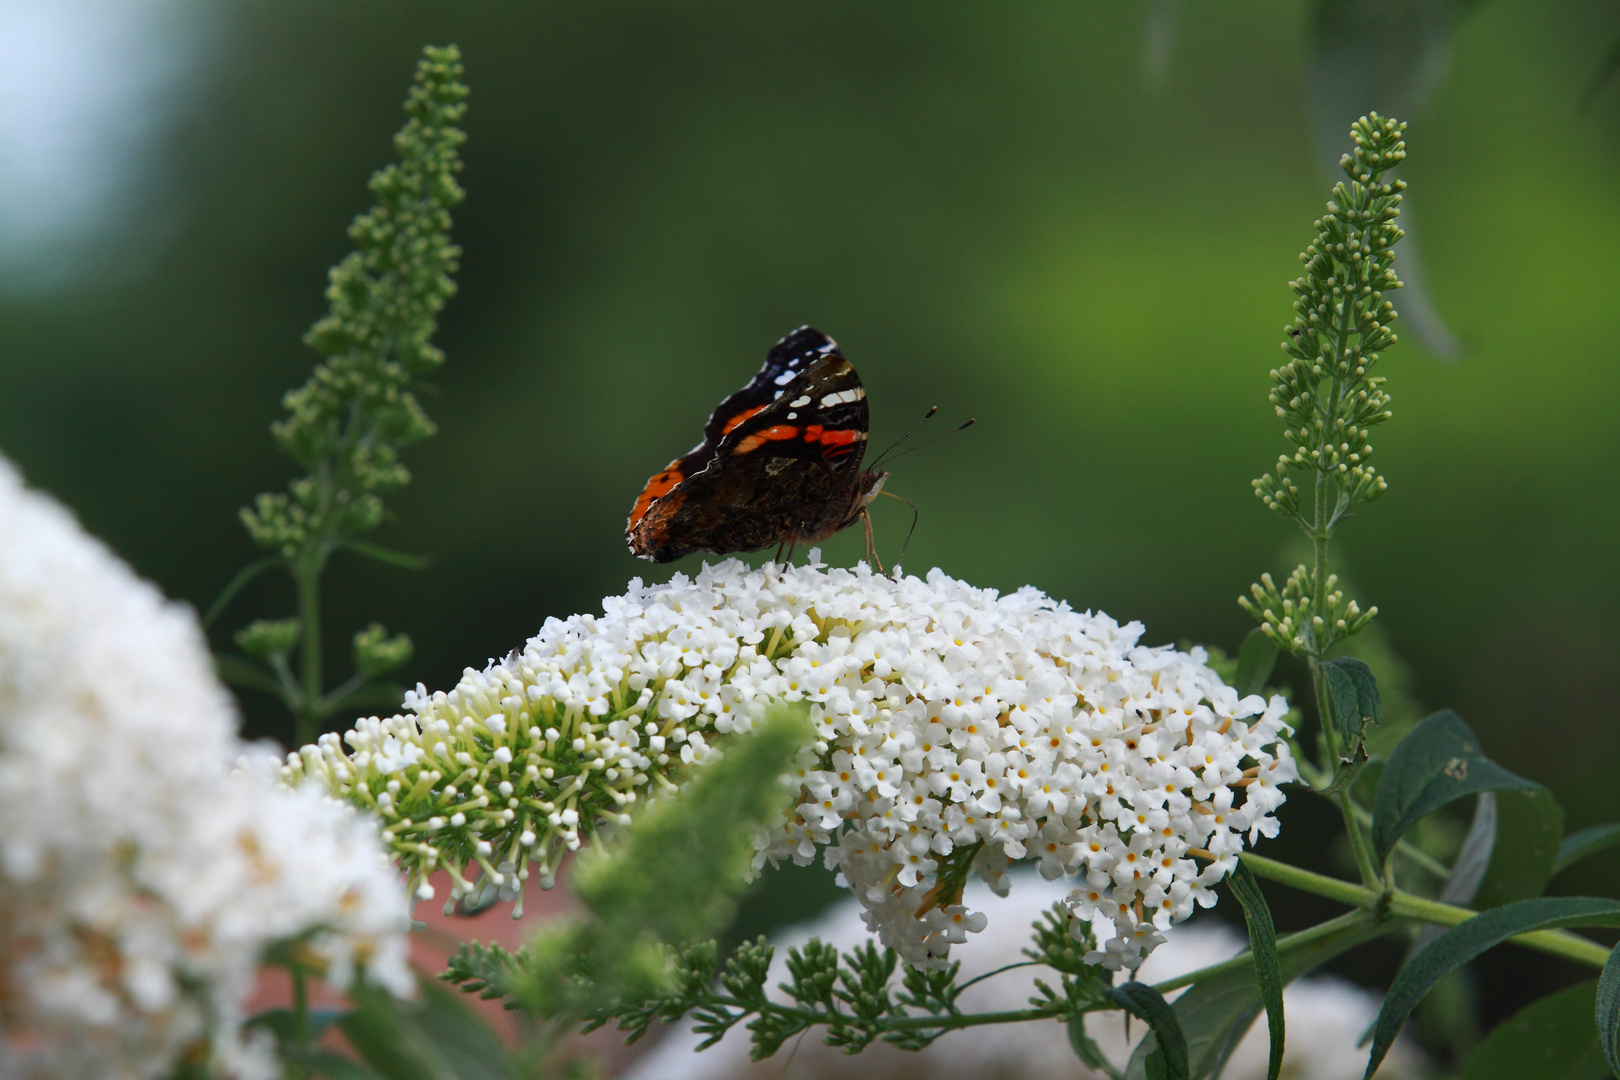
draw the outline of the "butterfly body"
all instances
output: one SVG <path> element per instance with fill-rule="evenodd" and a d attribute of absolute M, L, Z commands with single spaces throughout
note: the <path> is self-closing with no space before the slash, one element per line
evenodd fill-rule
<path fill-rule="evenodd" d="M 810 327 L 801 327 L 775 344 L 760 371 L 743 388 L 723 401 L 706 423 L 704 441 L 650 479 L 632 509 L 626 530 L 630 551 L 654 562 L 668 562 L 698 551 L 726 554 L 822 540 L 859 520 L 889 474 L 862 468 L 868 429 L 868 409 L 861 380 L 831 339 Z"/>

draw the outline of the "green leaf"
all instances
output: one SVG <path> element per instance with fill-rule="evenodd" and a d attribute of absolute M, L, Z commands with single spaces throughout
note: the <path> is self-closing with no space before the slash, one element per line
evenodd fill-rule
<path fill-rule="evenodd" d="M 1174 1008 L 1188 1046 L 1191 1077 L 1209 1077 L 1221 1064 L 1262 1009 L 1255 971 L 1244 964 L 1221 971 L 1197 982 L 1176 1000 Z M 1284 985 L 1351 949 L 1394 931 L 1399 924 L 1391 921 L 1379 924 L 1359 915 L 1349 916 L 1281 941 L 1277 950 Z M 1127 1080 L 1146 1080 L 1147 1039 L 1136 1048 L 1127 1068 Z"/>
<path fill-rule="evenodd" d="M 347 1039 L 364 1061 L 386 1080 L 511 1080 L 516 1066 L 499 1034 L 461 1000 L 459 993 L 432 982 L 421 979 L 417 1001 L 402 1001 L 372 987 L 360 987 L 350 992 L 357 1008 L 343 1017 L 339 1025 Z"/>
<path fill-rule="evenodd" d="M 1122 1074 L 1084 1029 L 1085 1013 L 1077 1013 L 1066 1022 L 1066 1028 L 1071 1046 L 1081 1061 L 1092 1070 L 1101 1072 L 1116 1080 L 1121 1080 Z"/>
<path fill-rule="evenodd" d="M 1334 723 L 1346 749 L 1352 753 L 1362 745 L 1366 725 L 1382 723 L 1382 707 L 1375 677 L 1366 663 L 1353 657 L 1342 657 L 1322 664 L 1322 669 L 1329 693 L 1329 701 Z"/>
<path fill-rule="evenodd" d="M 1499 818 L 1497 796 L 1491 792 L 1482 792 L 1478 795 L 1475 815 L 1438 898 L 1441 902 L 1464 906 L 1472 904 L 1491 864 L 1497 845 Z M 1445 928 L 1432 926 L 1424 932 L 1432 931 L 1436 937 Z M 1529 898 L 1521 896 L 1512 899 Z"/>
<path fill-rule="evenodd" d="M 1148 985 L 1133 981 L 1108 989 L 1107 993 L 1116 1004 L 1149 1024 L 1153 1034 L 1143 1044 L 1154 1043 L 1147 1050 L 1146 1070 L 1149 1080 L 1189 1080 L 1187 1044 L 1175 1011 L 1159 992 Z"/>
<path fill-rule="evenodd" d="M 1466 722 L 1452 710 L 1443 710 L 1420 722 L 1392 753 L 1380 777 L 1374 801 L 1372 836 L 1377 861 L 1381 864 L 1402 834 L 1425 815 L 1467 794 L 1516 788 L 1537 788 L 1541 785 L 1512 773 L 1483 755 L 1478 740 Z"/>
<path fill-rule="evenodd" d="M 1458 967 L 1512 936 L 1529 931 L 1570 926 L 1620 926 L 1620 901 L 1600 898 L 1556 897 L 1520 901 L 1482 913 L 1452 928 L 1421 951 L 1398 973 L 1387 994 L 1374 1029 L 1373 1045 L 1365 1075 L 1370 1079 L 1413 1009 L 1439 980 Z"/>
<path fill-rule="evenodd" d="M 1469 1059 L 1461 1080 L 1607 1080 L 1608 1074 L 1591 1021 L 1597 989 L 1597 980 L 1586 981 L 1531 1003 L 1493 1029 Z"/>
<path fill-rule="evenodd" d="M 380 1080 L 378 1073 L 349 1057 L 330 1051 L 306 1047 L 285 1047 L 280 1054 L 285 1062 L 301 1067 L 316 1076 L 332 1080 Z"/>
<path fill-rule="evenodd" d="M 1239 649 L 1237 668 L 1232 684 L 1241 697 L 1263 693 L 1278 658 L 1279 650 L 1275 642 L 1258 627 L 1247 633 Z"/>
<path fill-rule="evenodd" d="M 251 562 L 236 573 L 209 607 L 201 620 L 205 630 L 214 622 L 240 590 L 265 571 L 285 564 L 285 560 L 278 556 L 265 556 Z"/>
<path fill-rule="evenodd" d="M 1620 1076 L 1620 947 L 1616 947 L 1609 956 L 1597 986 L 1594 1010 L 1600 1048 L 1611 1070 Z"/>
<path fill-rule="evenodd" d="M 1277 1080 L 1281 1070 L 1285 1040 L 1283 981 L 1277 952 L 1275 926 L 1265 898 L 1253 874 L 1240 859 L 1237 868 L 1227 879 L 1228 886 L 1243 907 L 1247 925 L 1257 984 L 1267 1014 L 1270 1044 L 1267 1080 Z"/>
<path fill-rule="evenodd" d="M 1489 868 L 1473 900 L 1472 906 L 1485 909 L 1540 896 L 1552 875 L 1563 831 L 1564 813 L 1551 790 L 1544 788 L 1500 791 L 1494 796 L 1497 807 L 1496 841 Z"/>
<path fill-rule="evenodd" d="M 285 689 L 272 672 L 251 660 L 237 655 L 216 653 L 214 657 L 216 672 L 221 680 L 231 685 L 261 690 L 285 701 Z"/>
<path fill-rule="evenodd" d="M 1614 822 L 1584 828 L 1564 838 L 1559 848 L 1552 872 L 1555 876 L 1574 863 L 1620 843 L 1620 822 Z"/>
<path fill-rule="evenodd" d="M 416 556 L 394 550 L 383 545 L 357 538 L 352 538 L 345 541 L 341 546 L 362 556 L 391 566 L 417 571 L 424 570 L 432 565 L 433 559 L 427 555 Z"/>

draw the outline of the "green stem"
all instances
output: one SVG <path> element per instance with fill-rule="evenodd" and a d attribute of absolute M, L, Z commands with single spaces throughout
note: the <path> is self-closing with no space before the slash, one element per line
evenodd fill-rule
<path fill-rule="evenodd" d="M 1304 945 L 1337 933 L 1342 930 L 1376 921 L 1376 916 L 1363 908 L 1341 915 L 1312 927 L 1276 938 L 1276 948 L 1281 952 L 1291 947 Z M 1254 966 L 1251 951 L 1246 950 L 1230 959 L 1154 984 L 1153 988 L 1163 994 L 1233 970 L 1250 970 Z"/>
<path fill-rule="evenodd" d="M 1257 876 L 1349 905 L 1360 907 L 1374 907 L 1381 896 L 1382 892 L 1336 878 L 1306 870 L 1245 851 L 1240 858 Z"/>
<path fill-rule="evenodd" d="M 296 574 L 298 610 L 301 623 L 301 678 L 303 693 L 301 707 L 295 716 L 297 745 L 302 746 L 314 742 L 319 733 L 319 707 L 322 694 L 321 634 L 319 587 L 322 561 L 315 552 L 308 552 L 297 564 Z"/>
<path fill-rule="evenodd" d="M 310 1034 L 307 981 L 302 965 L 296 961 L 289 965 L 292 984 L 292 1012 L 291 1023 L 293 1043 L 298 1046 L 305 1046 L 309 1044 Z"/>
<path fill-rule="evenodd" d="M 1451 868 L 1404 838 L 1398 840 L 1393 850 L 1421 870 L 1442 881 L 1447 880 L 1451 873 Z M 1320 794 L 1333 777 L 1330 771 L 1320 769 L 1307 759 L 1297 756 L 1296 763 L 1303 779 L 1307 781 L 1313 793 Z M 1372 812 L 1352 799 L 1351 804 L 1357 821 L 1365 828 L 1371 828 Z"/>
<path fill-rule="evenodd" d="M 1372 889 L 1295 867 L 1246 852 L 1241 859 L 1257 876 L 1371 911 L 1383 907 L 1389 916 L 1445 926 L 1455 926 L 1480 913 L 1467 908 L 1418 897 L 1394 888 Z M 1517 935 L 1507 940 L 1517 945 L 1584 963 L 1601 969 L 1607 962 L 1610 951 L 1604 946 L 1566 930 L 1540 930 Z"/>
<path fill-rule="evenodd" d="M 1522 933 L 1508 940 L 1516 944 L 1602 969 L 1610 957 L 1610 948 L 1566 930 L 1541 930 Z M 1389 911 L 1397 917 L 1409 918 L 1445 926 L 1455 926 L 1475 916 L 1477 911 L 1415 896 L 1396 890 L 1391 894 Z"/>

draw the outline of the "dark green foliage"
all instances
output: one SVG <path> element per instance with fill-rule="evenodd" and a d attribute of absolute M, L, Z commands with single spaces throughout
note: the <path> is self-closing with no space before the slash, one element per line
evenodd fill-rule
<path fill-rule="evenodd" d="M 1610 1068 L 1620 1077 L 1620 947 L 1616 947 L 1610 954 L 1599 980 L 1595 1000 L 1595 1018 L 1599 1039 L 1599 1045 Z"/>
<path fill-rule="evenodd" d="M 1520 901 L 1482 913 L 1452 928 L 1418 953 L 1398 974 L 1387 994 L 1373 1031 L 1372 1048 L 1365 1076 L 1371 1078 L 1413 1009 L 1438 981 L 1453 970 L 1513 936 L 1530 931 L 1567 926 L 1620 926 L 1620 901 L 1597 898 L 1561 897 Z"/>
<path fill-rule="evenodd" d="M 1592 1020 L 1597 988 L 1597 980 L 1589 980 L 1535 1001 L 1498 1025 L 1472 1054 L 1462 1073 L 1462 1080 L 1610 1080 L 1611 1073 L 1604 1062 Z"/>
<path fill-rule="evenodd" d="M 1571 834 L 1563 839 L 1554 862 L 1552 873 L 1556 875 L 1572 864 L 1615 845 L 1620 845 L 1620 822 L 1613 822 L 1588 827 Z"/>
<path fill-rule="evenodd" d="M 1375 797 L 1372 837 L 1375 857 L 1381 864 L 1397 840 L 1415 822 L 1440 807 L 1471 793 L 1517 788 L 1536 788 L 1540 786 L 1507 770 L 1483 755 L 1477 738 L 1464 720 L 1451 710 L 1443 710 L 1425 719 L 1396 747 L 1380 777 Z"/>
<path fill-rule="evenodd" d="M 338 1022 L 346 1040 L 381 1080 L 517 1080 L 520 1060 L 508 1050 L 502 1037 L 451 990 L 423 982 L 416 1001 L 401 1001 L 379 990 L 362 987 L 350 993 L 356 1006 Z"/>
<path fill-rule="evenodd" d="M 1159 992 L 1145 984 L 1133 981 L 1109 988 L 1108 995 L 1118 1006 L 1148 1023 L 1152 1031 L 1151 1037 L 1143 1042 L 1155 1044 L 1147 1050 L 1145 1069 L 1148 1080 L 1189 1080 L 1188 1047 L 1175 1011 Z"/>
<path fill-rule="evenodd" d="M 1563 831 L 1564 813 L 1552 791 L 1544 787 L 1498 790 L 1494 796 L 1497 812 L 1495 843 L 1488 870 L 1473 898 L 1473 906 L 1483 909 L 1542 895 L 1553 872 Z"/>

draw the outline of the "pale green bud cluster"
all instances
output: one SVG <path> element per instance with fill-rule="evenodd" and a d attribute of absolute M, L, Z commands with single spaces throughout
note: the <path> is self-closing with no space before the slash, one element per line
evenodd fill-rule
<path fill-rule="evenodd" d="M 1307 272 L 1291 284 L 1296 314 L 1282 346 L 1291 359 L 1270 373 L 1275 385 L 1268 397 L 1286 426 L 1284 434 L 1295 450 L 1280 457 L 1275 471 L 1253 482 L 1257 494 L 1271 510 L 1308 528 L 1329 526 L 1355 505 L 1376 498 L 1388 485 L 1371 464 L 1370 428 L 1392 416 L 1382 379 L 1370 374 L 1381 350 L 1397 341 L 1390 327 L 1397 314 L 1383 292 L 1401 286 L 1392 266 L 1394 246 L 1403 234 L 1396 224 L 1404 181 L 1383 179 L 1386 172 L 1405 158 L 1404 125 L 1374 114 L 1357 121 L 1352 130 L 1357 148 L 1340 162 L 1349 178 L 1335 186 L 1325 215 L 1315 222 L 1318 237 L 1300 257 Z M 1333 497 L 1327 520 L 1309 512 L 1324 483 L 1332 486 Z M 1289 474 L 1304 473 L 1311 479 L 1306 490 Z"/>
<path fill-rule="evenodd" d="M 1325 592 L 1321 611 L 1314 611 L 1315 575 L 1309 568 L 1301 564 L 1293 571 L 1280 590 L 1269 573 L 1262 574 L 1260 582 L 1251 586 L 1252 597 L 1239 597 L 1239 605 L 1261 622 L 1261 631 L 1283 651 L 1320 658 L 1332 645 L 1361 631 L 1378 614 L 1376 605 L 1363 613 L 1355 600 L 1347 600 L 1337 587 L 1338 576 L 1330 574 L 1325 579 Z"/>
<path fill-rule="evenodd" d="M 407 485 L 411 476 L 399 457 L 399 449 L 434 433 L 435 428 L 410 387 L 443 363 L 443 353 L 431 343 L 437 315 L 456 288 L 451 278 L 461 249 L 449 242 L 450 209 L 463 197 L 454 175 L 462 168 L 456 151 L 466 136 L 455 126 L 465 110 L 459 53 L 452 47 L 427 50 L 405 105 L 409 120 L 394 140 L 401 160 L 373 174 L 369 187 L 378 204 L 354 221 L 348 233 L 358 247 L 330 272 L 329 313 L 312 327 L 305 341 L 325 358 L 306 383 L 283 398 L 289 415 L 273 425 L 273 435 L 288 454 L 312 470 L 282 493 L 263 493 L 240 516 L 256 543 L 289 559 L 298 558 L 308 545 L 372 530 L 385 518 L 382 495 Z"/>

